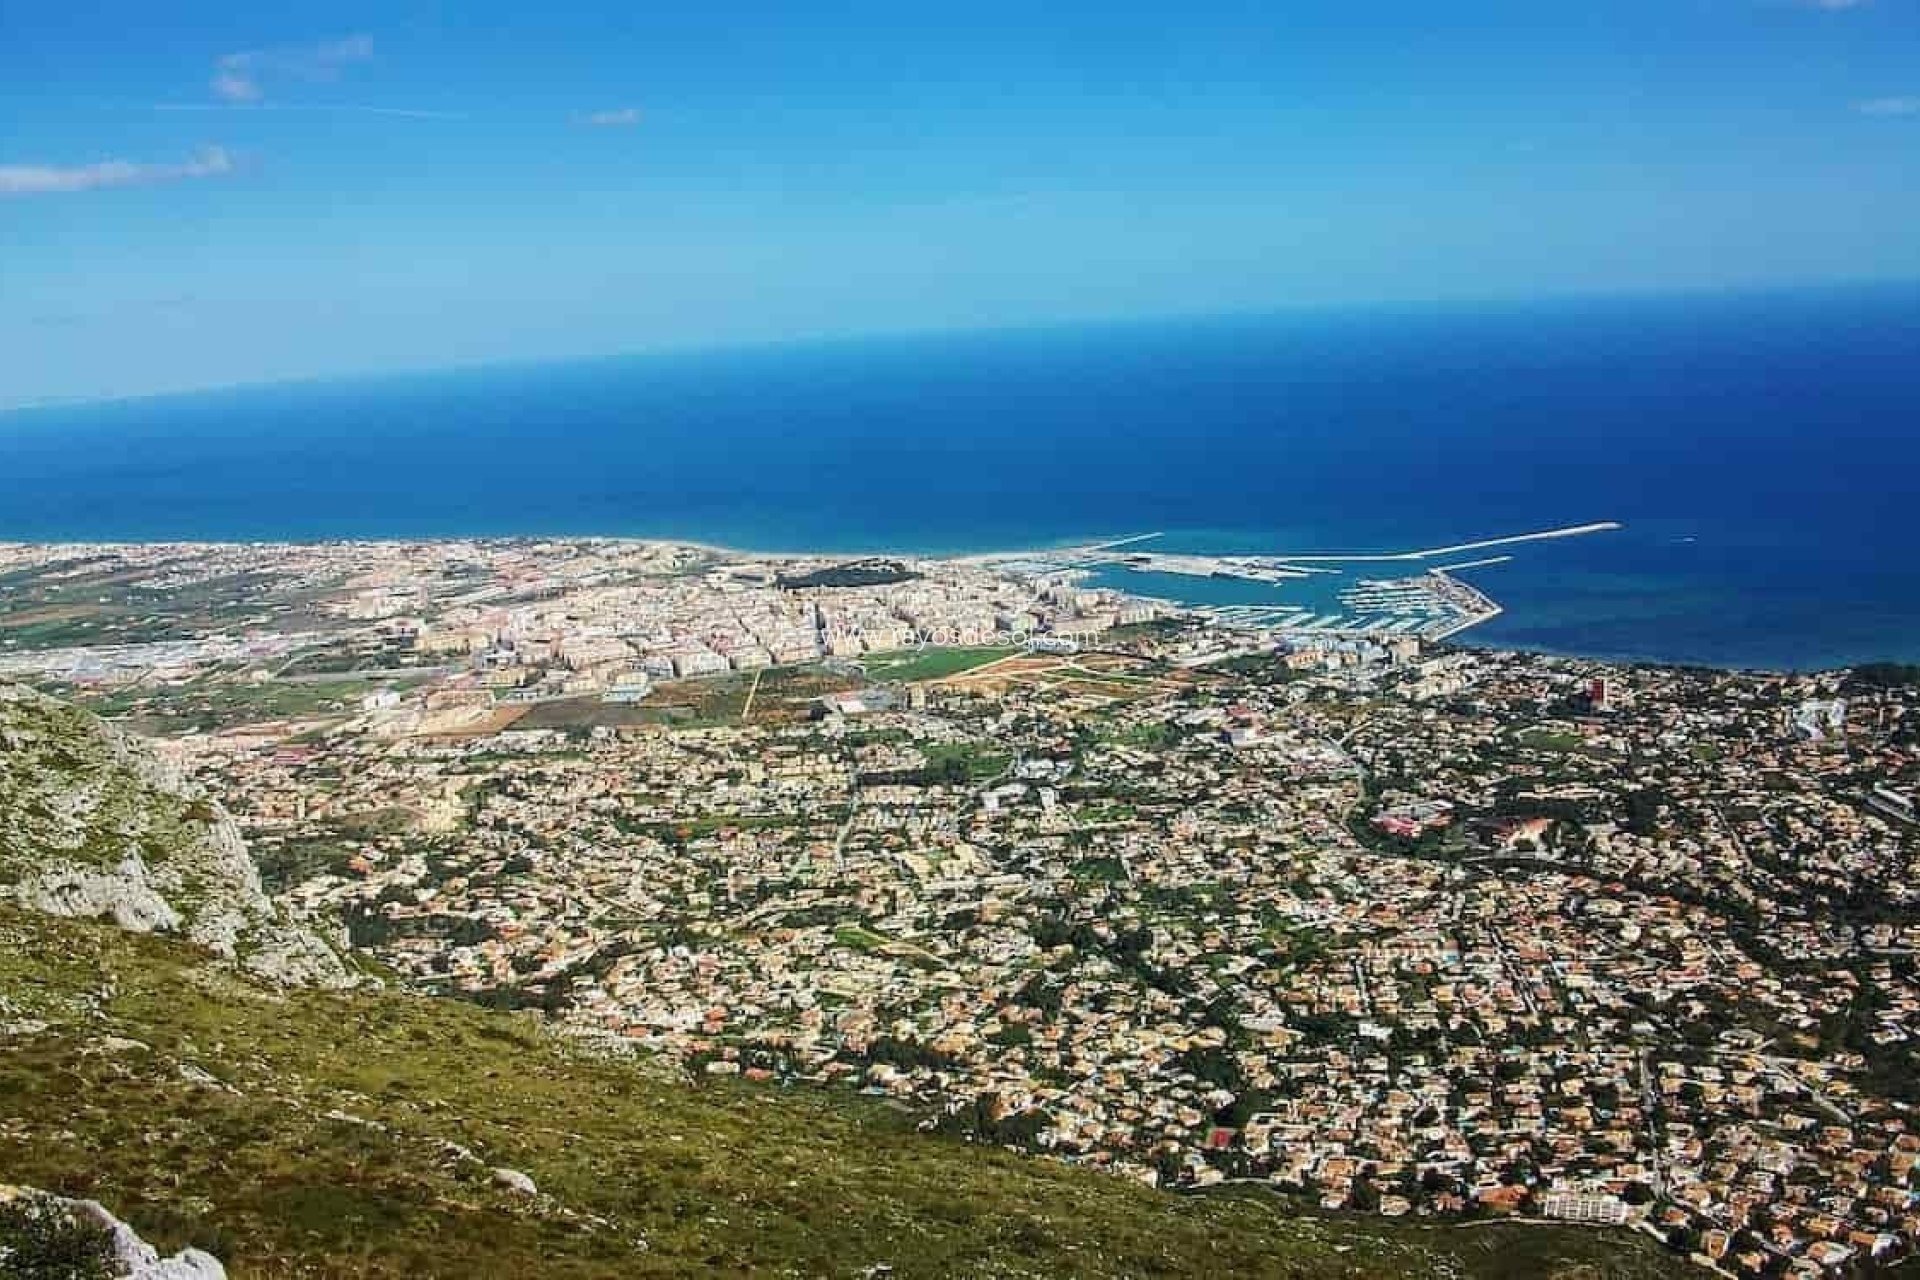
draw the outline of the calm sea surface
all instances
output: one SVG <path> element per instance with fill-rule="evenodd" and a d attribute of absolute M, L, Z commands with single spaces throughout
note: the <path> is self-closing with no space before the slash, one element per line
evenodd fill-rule
<path fill-rule="evenodd" d="M 1483 643 L 1631 658 L 1788 668 L 1920 655 L 1920 289 L 1475 308 L 1429 308 L 836 343 L 249 389 L 0 415 L 0 539 L 289 539 L 490 534 L 673 535 L 764 549 L 983 551 L 1163 529 L 1162 549 L 1279 552 L 1394 550 L 1601 520 L 1625 521 L 1624 532 L 1511 548 L 1515 561 L 1472 573 L 1509 613 L 1468 636 Z M 1284 588 L 1121 576 L 1116 582 L 1195 598 L 1285 602 Z"/>

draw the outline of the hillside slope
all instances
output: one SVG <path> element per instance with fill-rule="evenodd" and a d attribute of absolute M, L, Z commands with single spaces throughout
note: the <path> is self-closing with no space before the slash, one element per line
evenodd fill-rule
<path fill-rule="evenodd" d="M 158 758 L 146 744 L 72 706 L 17 686 L 0 685 L 0 896 L 37 911 L 73 917 L 109 919 L 129 930 L 177 932 L 269 981 L 294 985 L 344 986 L 352 981 L 347 969 L 326 942 L 287 921 L 262 889 L 258 871 L 234 823 L 219 804 Z"/>
<path fill-rule="evenodd" d="M 30 693 L 0 689 L 0 1181 L 102 1202 L 162 1251 L 205 1248 L 239 1277 L 1035 1276 L 1624 1277 L 1674 1274 L 1678 1262 L 1640 1239 L 1531 1226 L 1432 1228 L 1377 1219 L 1293 1218 L 1263 1194 L 1181 1199 L 1090 1171 L 920 1134 L 902 1114 L 840 1093 L 687 1080 L 666 1064 L 554 1036 L 540 1020 L 417 995 L 346 987 L 347 970 L 327 946 L 280 917 L 226 814 L 133 741 L 79 711 Z"/>
<path fill-rule="evenodd" d="M 531 1019 L 403 993 L 274 991 L 240 979 L 181 942 L 0 907 L 0 1166 L 12 1180 L 103 1201 L 164 1250 L 196 1244 L 223 1258 L 234 1276 L 864 1276 L 889 1265 L 897 1276 L 1655 1276 L 1678 1270 L 1671 1256 L 1632 1238 L 1531 1227 L 1428 1229 L 1376 1219 L 1291 1219 L 1264 1198 L 1179 1199 L 1091 1172 L 921 1135 L 894 1112 L 814 1091 L 689 1084 L 648 1062 L 591 1057 Z M 503 1185 L 501 1166 L 530 1175 L 535 1195 Z"/>

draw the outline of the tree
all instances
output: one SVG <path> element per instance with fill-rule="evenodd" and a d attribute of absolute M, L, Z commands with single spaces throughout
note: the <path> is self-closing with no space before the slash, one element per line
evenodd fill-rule
<path fill-rule="evenodd" d="M 1031 1030 L 1023 1024 L 1010 1024 L 1000 1028 L 986 1037 L 988 1042 L 1000 1047 L 1010 1048 L 1023 1047 L 1031 1044 L 1033 1040 Z"/>
<path fill-rule="evenodd" d="M 1244 1077 L 1238 1061 L 1231 1052 L 1214 1046 L 1187 1049 L 1175 1060 L 1180 1068 L 1192 1074 L 1203 1083 L 1224 1088 L 1237 1093 L 1245 1087 Z"/>
<path fill-rule="evenodd" d="M 0 1272 L 17 1280 L 106 1280 L 118 1274 L 118 1261 L 113 1248 L 113 1233 L 108 1227 L 51 1198 L 27 1196 L 0 1205 Z"/>
<path fill-rule="evenodd" d="M 1207 1005 L 1203 1013 L 1203 1025 L 1216 1027 L 1226 1032 L 1231 1036 L 1240 1032 L 1241 1027 L 1239 1003 L 1231 993 L 1220 995 Z"/>
<path fill-rule="evenodd" d="M 1852 672 L 1851 683 L 1872 688 L 1887 689 L 1905 687 L 1920 687 L 1920 665 L 1875 662 L 1861 665 Z"/>
<path fill-rule="evenodd" d="M 1688 1254 L 1698 1251 L 1701 1242 L 1699 1232 L 1690 1226 L 1683 1224 L 1676 1224 L 1665 1233 L 1666 1246 L 1675 1253 Z"/>

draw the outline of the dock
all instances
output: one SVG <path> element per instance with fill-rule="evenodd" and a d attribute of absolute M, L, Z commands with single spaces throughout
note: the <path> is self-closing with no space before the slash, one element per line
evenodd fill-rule
<path fill-rule="evenodd" d="M 1219 605 L 1194 608 L 1192 612 L 1224 626 L 1319 638 L 1373 638 L 1416 637 L 1428 641 L 1442 640 L 1501 615 L 1502 606 L 1454 574 L 1510 562 L 1514 557 L 1504 553 L 1453 561 L 1454 557 L 1511 546 L 1615 531 L 1625 527 L 1617 521 L 1600 521 L 1396 552 L 1215 555 L 1130 550 L 1163 534 L 1142 533 L 1059 549 L 967 558 L 1018 573 L 1079 575 L 1104 565 L 1135 572 L 1198 578 L 1228 578 L 1280 586 L 1311 575 L 1342 574 L 1344 565 L 1415 565 L 1410 577 L 1362 578 L 1338 593 L 1343 612 L 1321 615 L 1295 605 Z"/>
<path fill-rule="evenodd" d="M 1616 521 L 1603 521 L 1527 533 L 1478 540 L 1441 547 L 1391 553 L 1330 554 L 1290 555 L 1276 558 L 1296 563 L 1343 563 L 1420 561 L 1504 546 L 1589 535 L 1594 533 L 1616 531 L 1625 526 Z"/>

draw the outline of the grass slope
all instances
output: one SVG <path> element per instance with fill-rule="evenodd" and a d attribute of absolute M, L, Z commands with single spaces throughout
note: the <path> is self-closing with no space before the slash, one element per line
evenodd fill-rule
<path fill-rule="evenodd" d="M 1651 1276 L 1675 1272 L 1670 1257 L 1630 1239 L 1532 1227 L 1437 1231 L 1376 1220 L 1287 1219 L 1269 1201 L 1241 1196 L 1178 1199 L 1087 1171 L 923 1136 L 892 1111 L 820 1092 L 733 1084 L 691 1086 L 649 1061 L 594 1057 L 527 1018 L 404 994 L 267 993 L 209 965 L 201 954 L 175 942 L 0 908 L 0 1167 L 6 1179 L 102 1200 L 165 1250 L 196 1244 L 218 1253 L 236 1276 L 861 1276 L 884 1263 L 898 1276 Z M 524 1169 L 540 1186 L 532 1199 L 492 1184 L 490 1166 Z"/>

